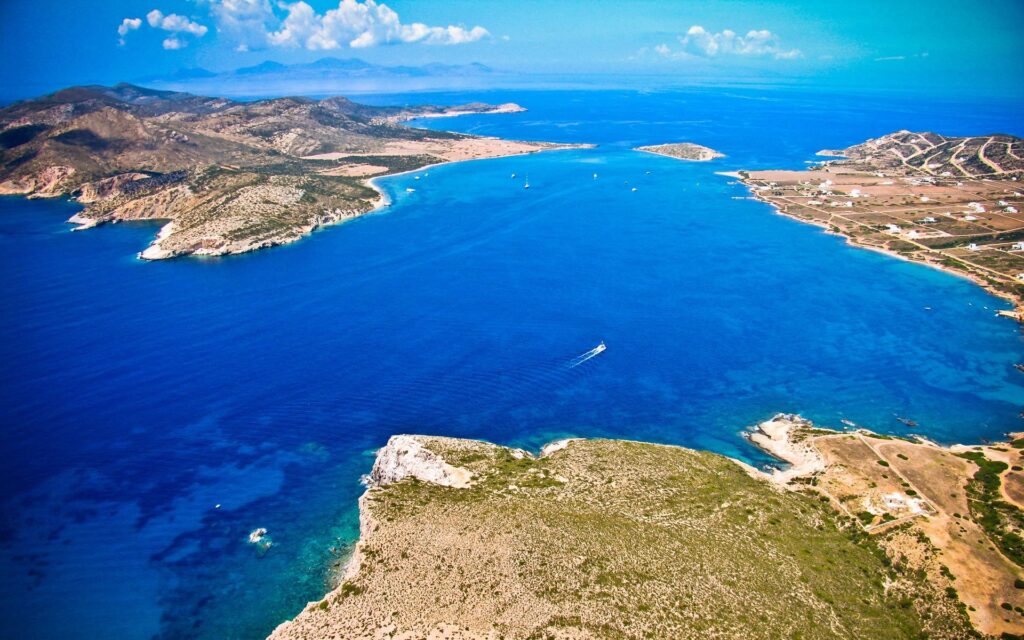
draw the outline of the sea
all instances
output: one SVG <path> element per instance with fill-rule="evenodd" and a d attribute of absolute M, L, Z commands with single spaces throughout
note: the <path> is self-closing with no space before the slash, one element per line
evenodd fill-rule
<path fill-rule="evenodd" d="M 852 246 L 823 230 L 778 215 L 721 171 L 806 167 L 822 148 L 842 148 L 901 128 L 954 134 L 1024 133 L 1021 104 L 829 94 L 761 88 L 699 89 L 671 91 L 487 91 L 364 97 L 373 104 L 518 102 L 526 112 L 426 120 L 412 125 L 507 138 L 595 144 L 590 148 L 444 165 L 379 181 L 394 203 L 383 210 L 318 232 L 295 244 L 234 257 L 143 262 L 135 257 L 159 230 L 156 224 L 115 224 L 75 233 L 65 221 L 79 207 L 64 201 L 0 198 L 0 638 L 259 639 L 325 593 L 358 534 L 357 500 L 377 449 L 393 434 L 416 433 L 478 438 L 535 450 L 548 441 L 569 436 L 630 438 L 712 450 L 759 466 L 772 463 L 743 440 L 742 431 L 778 412 L 798 413 L 825 426 L 843 428 L 842 419 L 885 433 L 922 435 L 943 443 L 976 443 L 1022 429 L 1024 343 L 1019 325 L 995 313 L 1010 306 L 962 278 Z M 727 154 L 715 162 L 691 163 L 634 151 L 634 146 L 678 141 L 698 142 Z M 574 359 L 603 342 L 607 350 L 577 366 Z M 262 545 L 248 542 L 258 527 L 268 531 Z"/>

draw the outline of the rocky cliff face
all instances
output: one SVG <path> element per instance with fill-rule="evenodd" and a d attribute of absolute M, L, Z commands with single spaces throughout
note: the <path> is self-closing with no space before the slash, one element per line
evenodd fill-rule
<path fill-rule="evenodd" d="M 396 435 L 391 438 L 385 447 L 380 450 L 370 474 L 371 481 L 377 486 L 385 486 L 410 477 L 426 482 L 449 487 L 464 488 L 469 486 L 472 475 L 467 469 L 450 465 L 435 451 L 425 447 L 417 437 L 406 435 Z"/>

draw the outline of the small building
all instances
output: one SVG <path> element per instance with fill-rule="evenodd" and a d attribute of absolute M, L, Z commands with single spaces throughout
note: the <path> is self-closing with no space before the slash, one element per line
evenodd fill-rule
<path fill-rule="evenodd" d="M 1016 242 L 1012 245 L 1011 250 L 1014 251 L 1024 251 L 1024 242 Z"/>
<path fill-rule="evenodd" d="M 906 237 L 909 239 L 915 239 L 919 237 L 919 233 L 915 230 L 910 230 L 906 233 Z"/>
<path fill-rule="evenodd" d="M 1007 213 L 1017 213 L 1018 211 L 1016 207 L 1012 206 L 1008 206 L 1004 208 Z"/>
<path fill-rule="evenodd" d="M 963 217 L 963 220 L 968 221 L 977 221 L 978 217 L 968 214 Z"/>
<path fill-rule="evenodd" d="M 936 217 L 931 216 L 927 216 L 920 221 L 918 222 L 925 223 L 936 223 L 937 221 Z"/>
<path fill-rule="evenodd" d="M 921 196 L 920 198 L 920 202 L 925 203 L 930 201 L 930 198 L 927 196 Z"/>
<path fill-rule="evenodd" d="M 1018 273 L 1016 277 L 1019 280 L 1024 281 L 1024 273 Z"/>
<path fill-rule="evenodd" d="M 975 243 L 970 243 L 966 248 L 970 251 L 979 251 L 980 247 Z"/>
<path fill-rule="evenodd" d="M 887 233 L 898 234 L 901 232 L 901 227 L 897 225 L 893 224 L 886 224 L 885 230 Z"/>

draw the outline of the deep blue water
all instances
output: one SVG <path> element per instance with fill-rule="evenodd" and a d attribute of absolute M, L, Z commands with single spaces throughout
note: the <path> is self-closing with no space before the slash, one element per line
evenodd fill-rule
<path fill-rule="evenodd" d="M 799 412 L 832 427 L 843 417 L 881 431 L 907 432 L 895 415 L 913 417 L 925 434 L 942 441 L 975 441 L 1020 428 L 1024 378 L 1011 367 L 1024 357 L 1019 327 L 993 313 L 1008 306 L 964 280 L 849 246 L 817 229 L 779 216 L 714 171 L 801 166 L 817 149 L 844 146 L 899 128 L 932 129 L 951 134 L 1022 133 L 1020 106 L 897 102 L 794 94 L 704 91 L 684 93 L 544 92 L 379 96 L 375 103 L 516 100 L 530 109 L 524 114 L 432 120 L 425 125 L 523 139 L 594 142 L 599 148 L 450 165 L 384 181 L 396 204 L 384 212 L 324 230 L 297 244 L 235 258 L 142 263 L 133 257 L 154 237 L 156 226 L 119 224 L 73 234 L 65 223 L 73 204 L 0 198 L 0 484 L 0 636 L 24 638 L 259 638 L 323 593 L 330 568 L 357 535 L 356 499 L 375 450 L 397 431 L 467 436 L 532 447 L 563 435 L 626 437 L 695 446 L 765 463 L 736 433 L 777 411 Z M 629 151 L 634 145 L 690 139 L 722 150 L 730 157 L 713 163 L 687 163 Z M 263 556 L 245 541 L 249 530 L 267 527 L 275 545 Z M 566 363 L 603 339 L 609 350 L 578 368 Z"/>

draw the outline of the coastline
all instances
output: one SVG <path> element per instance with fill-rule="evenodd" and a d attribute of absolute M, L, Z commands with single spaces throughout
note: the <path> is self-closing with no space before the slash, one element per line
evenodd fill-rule
<path fill-rule="evenodd" d="M 754 199 L 771 207 L 774 213 L 799 222 L 820 228 L 826 234 L 843 238 L 849 246 L 874 252 L 906 262 L 925 266 L 970 281 L 992 295 L 1008 302 L 1013 306 L 1012 311 L 998 310 L 995 315 L 1010 318 L 1024 325 L 1024 299 L 996 287 L 976 274 L 949 266 L 930 261 L 907 256 L 885 248 L 862 243 L 845 233 L 833 229 L 828 223 L 815 219 L 804 218 L 785 211 L 775 202 L 762 196 L 753 187 L 749 178 L 744 177 L 741 171 L 734 172 L 717 172 L 715 174 L 734 178 L 743 185 Z"/>
<path fill-rule="evenodd" d="M 646 145 L 632 148 L 633 151 L 689 162 L 708 162 L 727 157 L 724 153 L 711 148 L 693 143 L 669 143 L 657 145 Z M 699 154 L 694 158 L 692 154 Z M 691 155 L 682 155 L 684 152 Z"/>
<path fill-rule="evenodd" d="M 874 538 L 889 557 L 908 563 L 957 603 L 975 630 L 992 637 L 1017 637 L 1024 629 L 1024 623 L 1011 604 L 1020 601 L 1019 573 L 1024 560 L 1013 532 L 1024 515 L 1024 475 L 1020 474 L 1019 460 L 1024 443 L 1021 432 L 1005 433 L 1005 440 L 971 445 L 959 444 L 941 445 L 918 435 L 907 438 L 882 434 L 852 424 L 848 431 L 821 427 L 797 415 L 779 414 L 745 431 L 744 436 L 763 451 L 789 465 L 771 472 L 768 479 L 785 490 L 818 495 L 867 535 Z M 911 535 L 926 543 L 926 554 L 915 561 L 908 560 L 908 539 Z"/>
<path fill-rule="evenodd" d="M 360 182 L 378 193 L 378 197 L 374 202 L 373 208 L 361 215 L 365 215 L 376 212 L 392 204 L 391 200 L 382 186 L 376 182 L 380 180 L 406 175 L 428 170 L 432 168 L 452 164 L 525 156 L 548 152 L 578 149 L 596 148 L 595 144 L 582 144 L 568 143 L 564 144 L 552 143 L 558 146 L 507 154 L 455 160 L 444 160 L 420 167 L 399 172 L 378 175 L 364 179 Z"/>
<path fill-rule="evenodd" d="M 173 219 L 150 218 L 154 221 L 168 220 L 161 227 L 153 241 L 143 250 L 137 253 L 137 258 L 146 261 L 152 261 L 192 256 L 199 257 L 217 257 L 246 254 L 261 249 L 290 244 L 300 241 L 320 229 L 341 224 L 360 217 L 381 211 L 389 206 L 392 202 L 386 191 L 377 181 L 383 179 L 425 171 L 438 166 L 466 162 L 532 155 L 538 153 L 576 149 L 592 148 L 596 146 L 592 144 L 575 144 L 539 143 L 548 146 L 544 146 L 526 151 L 453 160 L 445 160 L 403 171 L 378 175 L 361 180 L 360 183 L 376 192 L 378 197 L 373 200 L 364 202 L 370 207 L 364 211 L 339 215 L 320 216 L 310 224 L 300 229 L 295 233 L 280 237 L 224 247 L 214 250 L 201 249 L 188 253 L 174 253 L 163 249 L 158 243 L 172 232 Z M 99 221 L 87 226 L 81 221 L 90 219 L 80 217 L 77 213 L 66 222 L 78 224 L 74 231 L 89 229 L 102 224 Z M 493 138 L 504 142 L 504 139 Z"/>
<path fill-rule="evenodd" d="M 738 433 L 786 467 L 762 470 L 736 458 L 681 446 L 621 439 L 571 438 L 549 442 L 533 453 L 476 440 L 414 435 L 394 435 L 377 453 L 366 489 L 359 498 L 359 537 L 339 573 L 337 583 L 319 600 L 310 602 L 294 617 L 279 624 L 268 637 L 273 640 L 307 638 L 328 633 L 341 637 L 393 637 L 435 637 L 429 633 L 459 629 L 461 638 L 492 638 L 494 620 L 512 638 L 564 610 L 590 617 L 605 607 L 589 598 L 588 562 L 605 567 L 604 553 L 613 553 L 630 566 L 637 562 L 666 563 L 685 573 L 697 569 L 708 582 L 728 574 L 729 553 L 721 556 L 726 564 L 708 566 L 700 554 L 681 561 L 660 545 L 622 549 L 600 532 L 597 547 L 579 527 L 591 528 L 596 514 L 582 511 L 580 523 L 564 514 L 541 528 L 539 548 L 519 547 L 526 539 L 538 541 L 529 524 L 553 505 L 558 513 L 597 491 L 628 512 L 618 495 L 636 481 L 629 472 L 642 469 L 639 481 L 652 506 L 629 517 L 630 526 L 646 526 L 643 514 L 656 513 L 652 524 L 660 530 L 674 518 L 664 499 L 665 483 L 685 478 L 684 487 L 694 482 L 692 471 L 717 459 L 715 481 L 693 494 L 701 509 L 726 509 L 756 488 L 763 500 L 804 500 L 801 512 L 814 502 L 823 509 L 817 517 L 835 521 L 852 547 L 865 543 L 890 560 L 880 567 L 886 578 L 885 593 L 916 594 L 915 605 L 931 632 L 953 625 L 963 631 L 973 628 L 995 635 L 1020 629 L 1020 622 L 1003 618 L 1004 602 L 1018 602 L 1021 593 L 1013 587 L 1017 569 L 1007 555 L 974 539 L 995 535 L 976 524 L 977 514 L 944 497 L 949 482 L 970 482 L 974 462 L 987 456 L 1012 455 L 1001 444 L 940 446 L 925 439 L 914 441 L 861 429 L 839 430 L 819 427 L 798 415 L 777 414 Z M 524 581 L 555 566 L 563 599 L 551 601 Z M 435 575 L 437 558 L 442 558 L 464 594 L 453 598 L 444 577 Z M 540 619 L 502 615 L 525 597 L 531 609 L 544 611 Z M 943 480 L 932 486 L 918 473 L 937 464 L 943 465 Z M 466 582 L 484 577 L 488 588 L 464 590 Z M 617 584 L 627 590 L 603 598 L 636 598 L 629 584 Z M 740 521 L 760 530 L 749 506 Z M 508 564 L 506 546 L 515 560 L 531 549 L 530 560 Z M 533 502 L 523 524 L 512 514 Z M 751 478 L 754 484 L 740 490 L 736 474 Z M 864 447 L 867 456 L 841 457 Z M 640 624 L 661 614 L 640 613 Z M 781 538 L 804 540 L 795 530 Z M 687 539 L 697 532 L 682 522 Z M 970 534 L 951 541 L 964 526 Z M 1017 483 L 1007 472 L 1004 482 Z M 953 584 L 960 593 L 949 597 Z M 424 577 L 434 574 L 437 585 Z"/>

